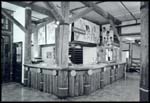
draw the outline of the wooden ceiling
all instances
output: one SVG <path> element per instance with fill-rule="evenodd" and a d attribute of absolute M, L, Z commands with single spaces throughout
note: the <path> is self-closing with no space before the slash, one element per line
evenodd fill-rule
<path fill-rule="evenodd" d="M 127 7 L 125 8 L 121 3 L 121 2 L 108 2 L 99 1 L 95 1 L 93 2 L 97 4 L 96 5 L 100 7 L 104 10 L 109 13 L 113 16 L 121 21 L 125 21 L 139 19 L 140 17 L 140 2 L 135 2 L 137 1 L 131 2 L 122 2 L 123 4 Z M 8 2 L 2 2 L 2 6 L 2 7 L 15 10 L 16 9 L 17 9 L 16 5 L 20 6 L 25 7 L 25 5 L 29 5 L 34 6 L 34 9 L 32 13 L 32 19 L 35 20 L 41 19 L 49 16 L 52 15 L 52 14 L 48 12 L 49 10 L 49 8 L 43 2 L 39 1 L 33 1 L 11 2 L 9 0 L 9 4 Z M 95 23 L 100 24 L 104 24 L 108 23 L 108 20 L 94 11 L 92 11 L 83 16 L 83 18 L 87 19 Z M 79 2 L 75 2 L 71 1 L 70 4 L 70 14 L 77 14 L 86 9 L 87 8 L 83 3 Z M 57 2 L 52 2 L 59 11 L 60 11 L 61 6 L 59 1 Z M 132 13 L 135 17 L 135 18 L 130 14 Z M 3 3 L 4 3 L 6 4 L 3 5 Z M 40 7 L 40 9 L 37 8 Z M 14 5 L 11 4 L 16 4 Z"/>

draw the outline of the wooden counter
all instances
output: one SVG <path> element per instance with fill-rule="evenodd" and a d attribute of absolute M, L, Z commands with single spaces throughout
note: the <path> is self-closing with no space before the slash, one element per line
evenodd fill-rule
<path fill-rule="evenodd" d="M 53 66 L 49 64 L 28 64 L 24 65 L 25 67 L 25 73 L 24 84 L 29 87 L 41 90 L 41 91 L 54 94 L 61 98 L 61 97 L 76 96 L 87 95 L 97 90 L 102 88 L 106 85 L 110 84 L 117 80 L 122 78 L 125 77 L 125 69 L 126 63 L 116 63 L 106 64 L 102 63 L 104 64 L 84 65 L 76 65 L 70 66 L 67 68 L 63 68 L 53 65 Z M 62 80 L 63 78 L 63 82 Z"/>

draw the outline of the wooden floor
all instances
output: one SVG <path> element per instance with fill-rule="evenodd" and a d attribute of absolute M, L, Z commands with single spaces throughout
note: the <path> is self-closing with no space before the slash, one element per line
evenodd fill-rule
<path fill-rule="evenodd" d="M 137 73 L 127 73 L 127 79 L 125 80 L 119 80 L 110 85 L 107 86 L 102 89 L 98 90 L 95 92 L 87 96 L 71 97 L 70 97 L 66 99 L 59 99 L 55 96 L 50 94 L 41 92 L 37 90 L 30 88 L 24 87 L 21 85 L 16 83 L 12 83 L 4 84 L 2 86 L 2 101 L 139 101 L 139 85 L 140 75 Z"/>

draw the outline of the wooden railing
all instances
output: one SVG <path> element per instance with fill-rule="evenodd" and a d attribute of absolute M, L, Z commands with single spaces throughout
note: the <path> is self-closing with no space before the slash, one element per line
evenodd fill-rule
<path fill-rule="evenodd" d="M 119 79 L 124 78 L 126 74 L 125 75 L 126 63 L 119 63 L 121 64 L 108 65 L 103 67 L 90 69 L 89 68 L 87 69 L 69 68 L 69 67 L 65 69 L 57 68 L 51 68 L 49 69 L 45 68 L 41 68 L 34 66 L 25 65 L 25 68 L 24 83 L 26 86 L 40 90 L 44 92 L 50 93 L 60 97 L 76 96 L 87 95 L 97 90 L 97 89 L 101 89 L 105 86 L 114 82 Z M 62 81 L 62 77 L 64 80 L 66 81 Z"/>

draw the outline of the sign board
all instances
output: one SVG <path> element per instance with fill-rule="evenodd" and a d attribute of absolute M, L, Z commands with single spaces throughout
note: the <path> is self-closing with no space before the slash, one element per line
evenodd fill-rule
<path fill-rule="evenodd" d="M 73 30 L 74 34 L 74 41 L 79 41 L 91 43 L 96 43 L 96 45 L 99 41 L 100 29 L 99 25 L 93 23 L 87 20 L 85 20 L 81 18 L 79 19 L 78 20 L 74 22 L 74 26 L 75 30 Z"/>

